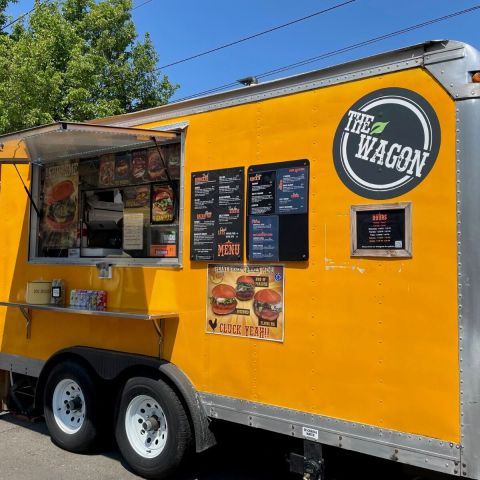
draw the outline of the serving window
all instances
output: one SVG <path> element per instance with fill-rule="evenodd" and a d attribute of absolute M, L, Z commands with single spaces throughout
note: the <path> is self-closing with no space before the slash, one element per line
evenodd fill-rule
<path fill-rule="evenodd" d="M 39 211 L 38 216 L 32 207 L 31 217 L 30 260 L 81 263 L 90 263 L 96 259 L 111 259 L 111 263 L 170 264 L 179 264 L 181 259 L 179 214 L 181 210 L 181 144 L 178 139 L 145 148 L 137 148 L 112 152 L 84 158 L 74 158 L 33 166 L 33 198 Z"/>

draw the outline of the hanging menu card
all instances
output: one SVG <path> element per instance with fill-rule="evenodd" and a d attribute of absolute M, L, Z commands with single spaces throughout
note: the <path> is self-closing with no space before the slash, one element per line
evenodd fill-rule
<path fill-rule="evenodd" d="M 191 260 L 243 260 L 244 198 L 244 167 L 232 168 L 192 173 L 191 234 Z"/>

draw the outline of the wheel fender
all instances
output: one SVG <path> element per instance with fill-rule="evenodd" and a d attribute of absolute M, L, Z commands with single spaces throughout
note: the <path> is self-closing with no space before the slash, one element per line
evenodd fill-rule
<path fill-rule="evenodd" d="M 160 375 L 170 383 L 186 406 L 192 421 L 195 438 L 196 451 L 201 452 L 216 444 L 216 439 L 209 427 L 210 421 L 202 404 L 198 392 L 185 374 L 175 365 L 163 359 L 128 353 L 78 346 L 62 350 L 51 356 L 42 369 L 37 384 L 35 399 L 35 407 L 40 410 L 42 406 L 44 386 L 50 370 L 55 365 L 67 359 L 78 362 L 97 374 L 101 379 L 109 381 L 114 380 L 130 369 L 148 368 L 152 371 L 158 371 Z"/>

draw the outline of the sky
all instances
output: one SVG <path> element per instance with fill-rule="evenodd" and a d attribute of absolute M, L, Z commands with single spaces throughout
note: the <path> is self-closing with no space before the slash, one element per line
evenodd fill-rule
<path fill-rule="evenodd" d="M 469 8 L 480 5 L 479 1 L 465 0 L 354 0 L 353 2 L 287 27 L 222 50 L 176 65 L 160 69 L 172 83 L 180 85 L 171 102 L 249 77 L 254 76 L 307 59 L 340 49 Z M 240 39 L 291 21 L 344 3 L 349 0 L 240 0 L 187 0 L 177 1 L 155 0 L 133 0 L 133 18 L 140 38 L 148 31 L 160 58 L 159 67 Z M 323 68 L 334 65 L 430 40 L 449 39 L 464 41 L 480 49 L 480 8 L 473 12 L 443 21 L 312 63 L 260 79 L 265 81 Z M 33 0 L 20 0 L 6 11 L 15 18 L 32 8 Z"/>

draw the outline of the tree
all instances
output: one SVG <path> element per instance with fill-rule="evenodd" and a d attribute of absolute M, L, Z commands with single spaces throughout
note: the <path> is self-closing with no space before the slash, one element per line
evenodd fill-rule
<path fill-rule="evenodd" d="M 147 33 L 142 41 L 138 41 L 135 27 L 131 17 L 132 0 L 69 0 L 36 0 L 34 10 L 26 21 L 19 21 L 13 27 L 11 34 L 0 36 L 0 131 L 7 132 L 60 120 L 85 121 L 89 119 L 135 111 L 166 103 L 178 87 L 171 84 L 166 76 L 162 76 L 155 68 L 159 58 Z M 0 0 L 0 22 L 3 3 L 8 0 Z"/>
<path fill-rule="evenodd" d="M 5 14 L 5 10 L 7 7 L 9 3 L 17 3 L 17 0 L 0 0 L 0 32 L 3 33 L 3 30 L 8 23 L 9 19 L 7 15 Z"/>

